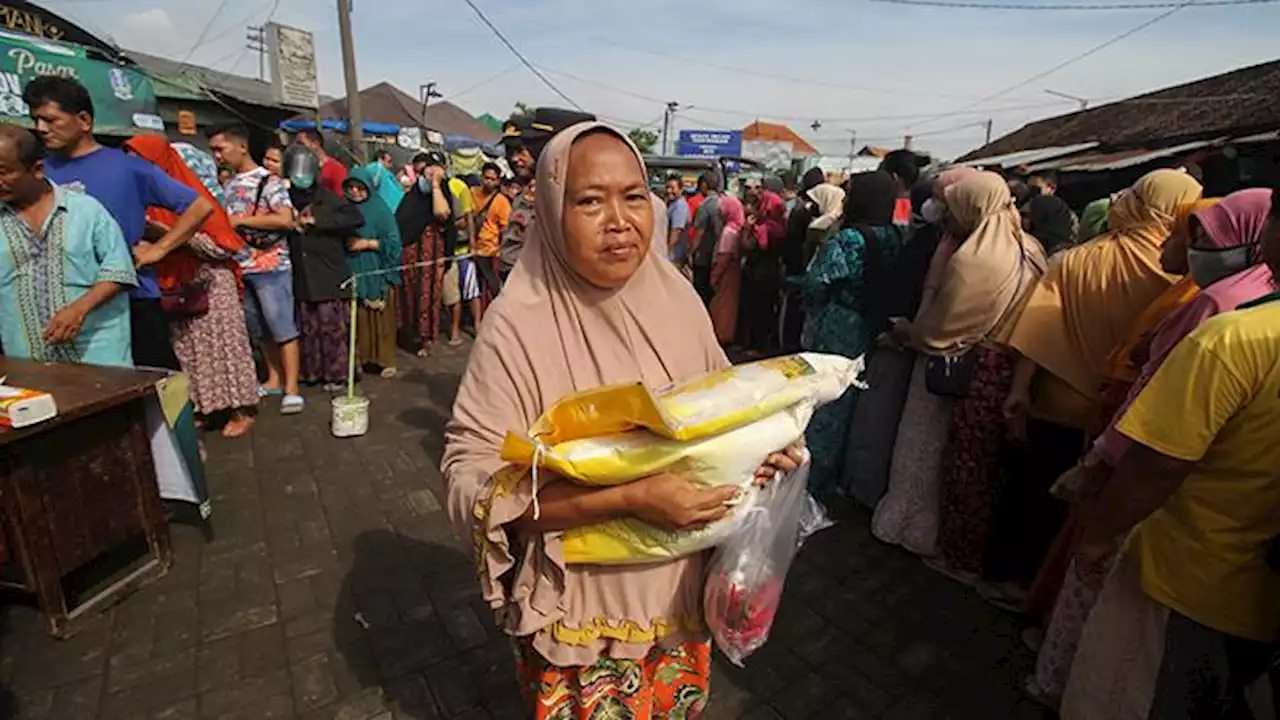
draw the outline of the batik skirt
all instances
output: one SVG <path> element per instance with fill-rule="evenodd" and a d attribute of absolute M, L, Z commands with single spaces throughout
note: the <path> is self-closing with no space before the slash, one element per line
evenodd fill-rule
<path fill-rule="evenodd" d="M 440 324 L 444 268 L 438 261 L 444 257 L 444 244 L 442 235 L 434 228 L 429 227 L 424 232 L 423 237 L 417 245 L 405 245 L 402 255 L 402 264 L 407 265 L 429 262 L 433 264 L 423 267 L 408 267 L 403 270 L 402 284 L 398 289 L 397 321 L 407 349 L 414 352 L 429 348 L 437 340 Z"/>
<path fill-rule="evenodd" d="M 971 351 L 976 353 L 974 372 L 967 397 L 959 400 L 954 411 L 942 462 L 938 549 L 950 569 L 975 574 L 982 573 L 985 548 L 991 533 L 1000 486 L 1000 455 L 1008 432 L 1002 408 L 1012 384 L 1013 362 L 1009 355 L 997 349 L 979 347 Z"/>
<path fill-rule="evenodd" d="M 709 697 L 711 649 L 709 641 L 691 641 L 669 649 L 655 647 L 644 660 L 602 658 L 590 667 L 558 667 L 550 664 L 533 647 L 530 639 L 521 638 L 514 640 L 521 691 L 530 717 L 534 720 L 611 720 L 618 718 L 637 720 L 690 720 L 703 716 Z"/>
<path fill-rule="evenodd" d="M 306 384 L 328 383 L 335 384 L 346 382 L 349 362 L 349 302 L 342 300 L 298 303 L 300 361 L 300 381 Z"/>

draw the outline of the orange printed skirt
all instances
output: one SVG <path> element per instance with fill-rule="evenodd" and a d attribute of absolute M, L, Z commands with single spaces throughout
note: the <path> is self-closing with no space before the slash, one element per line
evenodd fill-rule
<path fill-rule="evenodd" d="M 701 717 L 705 709 L 709 693 L 711 650 L 710 641 L 691 641 L 669 649 L 655 647 L 643 661 L 602 658 L 592 666 L 556 667 L 547 662 L 533 647 L 530 638 L 519 638 L 514 641 L 519 679 L 523 698 L 533 720 L 612 720 L 619 717 L 634 720 L 691 720 Z"/>

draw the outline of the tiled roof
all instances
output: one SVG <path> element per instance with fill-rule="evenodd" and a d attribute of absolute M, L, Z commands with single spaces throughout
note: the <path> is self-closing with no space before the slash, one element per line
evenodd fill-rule
<path fill-rule="evenodd" d="M 791 142 L 793 147 L 793 155 L 819 155 L 820 153 L 817 149 L 798 135 L 786 125 L 757 121 L 742 129 L 742 140 L 747 141 L 757 140 Z"/>
<path fill-rule="evenodd" d="M 422 111 L 421 102 L 390 83 L 382 82 L 360 91 L 361 109 L 364 121 L 414 127 L 420 126 L 447 135 L 463 135 L 483 143 L 494 143 L 500 139 L 500 133 L 494 131 L 461 108 L 447 101 L 436 101 L 427 106 L 425 115 Z M 347 119 L 348 114 L 345 97 L 323 104 L 319 109 L 320 116 L 325 119 Z M 314 113 L 307 113 L 298 119 L 314 120 Z"/>
<path fill-rule="evenodd" d="M 960 158 L 966 160 L 1007 154 L 1027 150 L 1092 142 L 1108 147 L 1167 141 L 1217 134 L 1266 130 L 1280 127 L 1280 59 L 1156 91 L 1120 101 L 1032 123 Z"/>

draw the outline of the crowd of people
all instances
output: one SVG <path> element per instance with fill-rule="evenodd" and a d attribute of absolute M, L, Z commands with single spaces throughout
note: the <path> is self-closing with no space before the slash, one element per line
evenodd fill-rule
<path fill-rule="evenodd" d="M 664 717 L 705 703 L 707 646 L 694 599 L 704 557 L 605 572 L 562 563 L 559 531 L 619 515 L 636 515 L 674 530 L 715 518 L 717 497 L 665 473 L 621 489 L 587 490 L 543 476 L 541 490 L 498 458 L 503 432 L 526 426 L 562 394 L 604 383 L 635 381 L 658 385 L 724 364 L 727 350 L 749 357 L 801 350 L 865 357 L 867 386 L 818 411 L 806 432 L 812 494 L 834 503 L 849 498 L 873 510 L 872 533 L 1027 620 L 1023 639 L 1039 656 L 1025 692 L 1071 719 L 1248 717 L 1244 691 L 1280 658 L 1280 444 L 1264 438 L 1280 415 L 1280 205 L 1271 189 L 1247 189 L 1207 201 L 1193 171 L 1161 168 L 1074 213 L 1048 176 L 1021 179 L 961 166 L 922 178 L 910 152 L 892 153 L 877 172 L 858 174 L 837 186 L 816 170 L 792 182 L 770 178 L 733 195 L 712 172 L 687 189 L 678 177 L 665 183 L 665 208 L 650 209 L 643 162 L 625 140 L 601 125 L 581 124 L 558 136 L 537 168 L 538 193 L 525 207 L 557 222 L 532 228 L 495 318 L 482 327 L 448 432 L 445 465 L 452 515 L 475 544 L 486 598 L 520 646 L 518 662 L 540 716 L 585 717 L 604 702 Z M 787 450 L 771 455 L 762 475 L 786 466 Z M 592 693 L 577 692 L 590 676 Z"/>
<path fill-rule="evenodd" d="M 335 391 L 347 385 L 353 300 L 358 365 L 391 379 L 396 373 L 399 346 L 426 357 L 447 326 L 449 345 L 460 345 L 464 304 L 476 326 L 501 286 L 503 251 L 514 265 L 519 243 L 503 248 L 531 220 L 527 207 L 513 214 L 512 203 L 532 199 L 532 182 L 504 182 L 502 167 L 489 162 L 472 184 L 447 174 L 448 158 L 440 151 L 422 152 L 398 172 L 389 152 L 379 152 L 373 162 L 349 169 L 327 152 L 323 135 L 310 129 L 299 132 L 294 146 L 268 146 L 259 165 L 250 151 L 250 131 L 237 124 L 212 129 L 208 152 L 155 135 L 138 135 L 117 148 L 102 146 L 93 135 L 94 108 L 88 91 L 74 79 L 42 76 L 24 88 L 35 131 L 5 125 L 0 133 L 12 179 L 0 189 L 7 245 L 0 288 L 4 309 L 0 337 L 7 355 L 38 360 L 181 370 L 190 376 L 192 402 L 201 420 L 220 423 L 223 435 L 236 438 L 250 431 L 261 402 L 278 397 L 281 414 L 304 411 L 304 384 Z M 531 179 L 533 156 L 524 149 L 524 163 L 512 162 L 522 175 Z"/>
<path fill-rule="evenodd" d="M 351 321 L 360 365 L 392 378 L 399 348 L 427 357 L 437 342 L 460 343 L 464 312 L 477 326 L 477 338 L 449 425 L 444 462 L 451 516 L 475 543 L 484 595 L 518 646 L 518 663 L 537 717 L 578 717 L 617 706 L 646 716 L 693 717 L 706 703 L 711 649 L 698 610 L 705 556 L 610 570 L 564 564 L 560 531 L 628 514 L 677 530 L 723 516 L 726 498 L 669 472 L 616 488 L 584 489 L 544 474 L 541 488 L 499 459 L 505 432 L 525 428 L 564 394 L 618 381 L 662 385 L 728 364 L 728 351 L 750 358 L 802 350 L 866 358 L 866 385 L 816 412 L 806 434 L 812 494 L 830 503 L 851 499 L 873 510 L 872 532 L 1028 620 L 1024 641 L 1039 653 L 1025 691 L 1071 719 L 1248 717 L 1244 689 L 1276 663 L 1280 631 L 1280 402 L 1280 201 L 1271 189 L 1245 189 L 1211 200 L 1187 169 L 1159 169 L 1073 213 L 1047 177 L 1020 179 L 962 166 L 922 177 L 912 152 L 892 152 L 878 169 L 835 184 L 817 169 L 796 178 L 767 177 L 731 194 L 718 173 L 706 173 L 692 189 L 672 177 L 663 202 L 650 191 L 643 158 L 627 138 L 583 113 L 543 108 L 503 128 L 510 179 L 491 163 L 472 181 L 451 175 L 443 152 L 423 152 L 399 169 L 387 153 L 349 170 L 329 154 L 320 133 L 304 131 L 290 148 L 272 146 L 257 164 L 244 127 L 219 127 L 210 136 L 210 153 L 145 134 L 112 149 L 95 141 L 90 96 L 75 80 L 42 76 L 24 89 L 36 131 L 0 124 L 0 335 L 6 355 L 47 361 L 181 369 L 191 377 L 192 402 L 230 438 L 248 433 L 263 400 L 277 397 L 285 415 L 304 410 L 303 384 L 340 388 L 347 380 Z M 772 452 L 757 476 L 763 482 L 798 466 L 801 447 Z"/>

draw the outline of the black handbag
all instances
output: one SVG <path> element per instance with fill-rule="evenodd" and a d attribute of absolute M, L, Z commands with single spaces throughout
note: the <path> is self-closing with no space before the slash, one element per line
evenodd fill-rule
<path fill-rule="evenodd" d="M 968 397 L 977 362 L 976 350 L 980 343 L 959 354 L 941 356 L 931 355 L 926 357 L 925 372 L 926 389 L 934 395 L 953 398 L 964 398 Z M 984 342 L 1004 318 L 1018 298 L 1016 292 L 1004 310 L 997 318 L 990 332 L 983 338 Z M 1025 248 L 1021 251 L 1018 285 L 1020 285 L 1026 262 Z"/>

